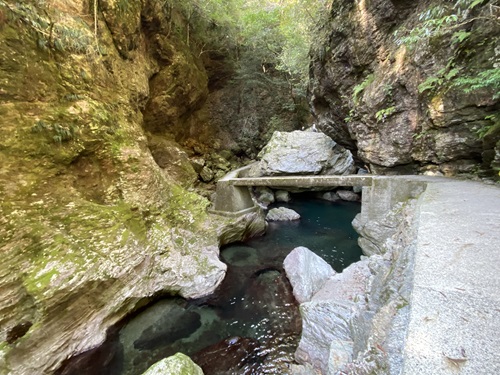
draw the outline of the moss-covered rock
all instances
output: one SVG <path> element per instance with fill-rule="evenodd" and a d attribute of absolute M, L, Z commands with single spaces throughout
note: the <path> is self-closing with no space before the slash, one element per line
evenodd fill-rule
<path fill-rule="evenodd" d="M 193 298 L 211 293 L 224 276 L 226 267 L 218 258 L 218 232 L 222 224 L 206 215 L 208 200 L 186 189 L 197 179 L 186 154 L 169 134 L 146 135 L 142 112 L 152 91 L 167 92 L 170 101 L 164 109 L 174 122 L 187 122 L 206 97 L 206 80 L 201 65 L 181 41 L 169 41 L 173 54 L 184 61 L 171 67 L 183 78 L 192 79 L 192 74 L 200 76 L 190 107 L 172 109 L 190 95 L 169 70 L 162 71 L 166 61 L 158 56 L 157 50 L 148 51 L 146 46 L 155 44 L 139 31 L 138 25 L 145 10 L 141 1 L 100 1 L 96 19 L 88 1 L 70 0 L 49 3 L 4 1 L 0 2 L 0 153 L 0 248 L 3 259 L 0 271 L 0 373 L 31 374 L 53 373 L 64 359 L 98 345 L 104 340 L 107 329 L 156 294 L 165 293 Z M 150 76 L 161 71 L 161 84 L 150 90 Z M 169 20 L 158 13 L 159 28 Z M 130 8 L 122 11 L 123 2 Z"/>
<path fill-rule="evenodd" d="M 199 375 L 203 375 L 202 369 L 193 362 L 190 358 L 185 355 L 181 353 L 177 353 L 156 363 L 152 366 L 145 372 L 142 375 Z"/>

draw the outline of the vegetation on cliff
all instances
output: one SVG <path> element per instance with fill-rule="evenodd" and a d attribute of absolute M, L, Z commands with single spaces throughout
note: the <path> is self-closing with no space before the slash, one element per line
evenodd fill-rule
<path fill-rule="evenodd" d="M 500 168 L 498 2 L 493 0 L 367 2 L 296 0 L 189 0 L 185 1 L 161 0 L 0 0 L 0 248 L 4 259 L 0 271 L 1 300 L 0 339 L 0 372 L 28 373 L 53 370 L 66 357 L 101 343 L 105 329 L 157 292 L 197 296 L 214 289 L 225 271 L 217 256 L 218 234 L 226 220 L 210 219 L 206 212 L 209 201 L 192 191 L 194 182 L 212 182 L 242 161 L 255 156 L 274 130 L 294 130 L 308 123 L 306 94 L 311 71 L 310 98 L 319 126 L 337 141 L 357 151 L 359 159 L 377 172 L 489 173 Z M 313 58 L 309 67 L 309 45 Z"/>
<path fill-rule="evenodd" d="M 323 30 L 321 42 L 313 46 L 312 79 L 312 107 L 322 129 L 343 144 L 356 151 L 360 161 L 379 173 L 424 173 L 452 175 L 464 174 L 498 175 L 500 156 L 498 122 L 500 75 L 499 71 L 498 40 L 500 36 L 499 5 L 497 1 L 477 0 L 405 2 L 379 1 L 375 3 L 355 3 L 339 0 L 334 2 L 332 14 Z"/>

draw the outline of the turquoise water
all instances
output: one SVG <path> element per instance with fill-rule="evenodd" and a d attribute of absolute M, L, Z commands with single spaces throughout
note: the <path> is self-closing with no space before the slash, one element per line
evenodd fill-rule
<path fill-rule="evenodd" d="M 228 272 L 222 284 L 212 296 L 198 300 L 188 301 L 178 298 L 169 298 L 160 300 L 132 318 L 98 350 L 75 358 L 60 374 L 125 375 L 139 375 L 155 362 L 180 351 L 190 356 L 203 368 L 205 375 L 287 374 L 287 364 L 293 363 L 293 356 L 300 338 L 301 322 L 298 305 L 294 299 L 291 287 L 282 268 L 284 258 L 295 247 L 304 246 L 315 252 L 331 264 L 337 272 L 360 259 L 361 251 L 357 245 L 357 236 L 351 225 L 351 221 L 360 210 L 360 204 L 342 201 L 333 203 L 300 195 L 288 204 L 279 204 L 298 211 L 302 218 L 298 221 L 290 222 L 270 223 L 266 235 L 243 243 L 236 243 L 221 249 L 221 259 L 228 264 Z"/>
<path fill-rule="evenodd" d="M 287 204 L 277 204 L 273 206 L 283 206 L 293 209 L 301 215 L 301 220 L 290 222 L 277 222 L 271 223 L 265 236 L 248 241 L 247 245 L 259 249 L 259 255 L 265 259 L 275 253 L 284 258 L 294 248 L 298 246 L 305 246 L 326 260 L 337 272 L 341 272 L 347 266 L 360 259 L 361 250 L 357 244 L 358 235 L 350 224 L 361 208 L 360 203 L 340 201 L 332 202 L 316 199 L 310 199 L 300 195 Z"/>

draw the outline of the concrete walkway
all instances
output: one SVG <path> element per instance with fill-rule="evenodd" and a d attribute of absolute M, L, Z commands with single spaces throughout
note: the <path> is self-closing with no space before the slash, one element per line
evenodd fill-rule
<path fill-rule="evenodd" d="M 475 182 L 445 180 L 429 183 L 421 199 L 420 212 L 418 216 L 418 236 L 414 274 L 414 288 L 412 293 L 410 318 L 404 352 L 403 374 L 419 375 L 456 374 L 487 375 L 500 374 L 500 188 Z"/>

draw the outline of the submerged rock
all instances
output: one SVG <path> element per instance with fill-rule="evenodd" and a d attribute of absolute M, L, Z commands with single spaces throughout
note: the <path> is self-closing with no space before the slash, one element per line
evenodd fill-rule
<path fill-rule="evenodd" d="M 333 268 L 320 257 L 305 247 L 297 247 L 284 259 L 284 268 L 287 276 L 293 288 L 293 294 L 298 302 L 302 303 L 310 300 L 313 296 L 325 283 L 329 278 L 335 274 Z"/>
<path fill-rule="evenodd" d="M 252 265 L 256 266 L 259 265 L 259 258 L 256 249 L 249 246 L 243 246 L 245 245 L 238 246 L 234 245 L 226 249 L 221 252 L 221 256 L 223 260 L 231 265 L 236 266 L 245 266 Z"/>
<path fill-rule="evenodd" d="M 233 374 L 238 373 L 238 370 L 252 362 L 256 362 L 256 350 L 259 346 L 258 341 L 251 338 L 231 337 L 213 345 L 193 355 L 194 361 L 200 365 L 203 370 L 208 374 Z"/>
<path fill-rule="evenodd" d="M 277 207 L 279 208 L 274 208 L 270 210 L 266 216 L 266 220 L 271 221 L 291 221 L 300 219 L 301 216 L 295 211 L 291 209 L 284 207 Z"/>
<path fill-rule="evenodd" d="M 355 170 L 353 158 L 351 152 L 338 145 L 329 137 L 322 133 L 297 131 L 291 132 L 280 132 L 276 131 L 269 142 L 262 150 L 258 156 L 260 160 L 256 165 L 252 167 L 250 174 L 255 177 L 264 176 L 273 176 L 291 174 L 304 174 L 341 175 L 353 173 Z"/>
<path fill-rule="evenodd" d="M 187 356 L 182 353 L 178 353 L 154 364 L 145 372 L 141 375 L 185 375 L 202 375 L 204 374 L 201 368 L 196 364 Z"/>
<path fill-rule="evenodd" d="M 173 311 L 169 314 L 162 315 L 160 319 L 143 331 L 139 338 L 133 343 L 135 349 L 142 350 L 150 350 L 169 345 L 180 339 L 187 337 L 197 330 L 201 325 L 200 315 L 198 313 L 191 311 L 186 311 L 180 308 Z"/>
<path fill-rule="evenodd" d="M 327 201 L 334 202 L 338 201 L 341 199 L 337 193 L 335 192 L 327 192 L 323 193 L 320 193 L 318 194 L 319 198 Z"/>

